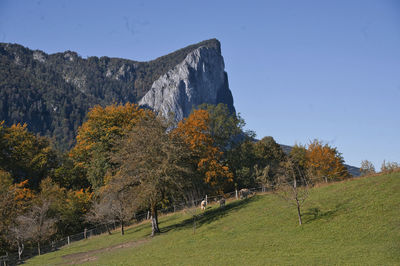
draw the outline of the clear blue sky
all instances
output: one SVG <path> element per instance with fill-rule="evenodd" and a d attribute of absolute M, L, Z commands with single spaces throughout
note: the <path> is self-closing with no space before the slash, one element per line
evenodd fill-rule
<path fill-rule="evenodd" d="M 41 49 L 48 53 L 72 50 L 83 56 L 106 56 L 126 58 L 143 61 L 150 60 L 183 47 L 206 39 L 215 38 L 220 40 L 236 109 L 247 122 L 247 128 L 256 131 L 258 138 L 271 135 L 281 144 L 307 143 L 316 137 L 338 148 L 342 152 L 347 163 L 359 166 L 362 159 L 369 159 L 379 169 L 383 159 L 400 162 L 400 0 L 290 1 L 281 0 L 271 1 L 54 1 L 36 1 L 0 0 L 0 42 L 18 43 L 33 49 Z"/>

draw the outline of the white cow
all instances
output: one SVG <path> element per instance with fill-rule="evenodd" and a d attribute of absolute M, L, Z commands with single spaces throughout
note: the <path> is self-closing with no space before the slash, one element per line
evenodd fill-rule
<path fill-rule="evenodd" d="M 203 200 L 201 203 L 201 210 L 205 210 L 206 208 L 207 203 L 206 200 Z"/>
<path fill-rule="evenodd" d="M 239 195 L 242 200 L 244 198 L 245 200 L 248 196 L 253 194 L 249 189 L 245 188 L 243 190 L 242 188 L 239 192 Z"/>

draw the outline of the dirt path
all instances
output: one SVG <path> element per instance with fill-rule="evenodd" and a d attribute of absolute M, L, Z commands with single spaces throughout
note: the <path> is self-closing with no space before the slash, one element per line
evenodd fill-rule
<path fill-rule="evenodd" d="M 141 239 L 143 240 L 132 241 L 108 247 L 95 250 L 91 250 L 86 252 L 82 252 L 70 254 L 62 256 L 64 262 L 57 265 L 74 265 L 97 260 L 97 259 L 96 255 L 102 253 L 112 251 L 118 249 L 128 248 L 138 246 L 144 243 L 150 241 L 147 239 Z"/>

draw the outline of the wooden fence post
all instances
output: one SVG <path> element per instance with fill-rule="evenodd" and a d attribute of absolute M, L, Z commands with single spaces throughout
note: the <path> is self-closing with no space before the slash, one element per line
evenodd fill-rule
<path fill-rule="evenodd" d="M 236 201 L 238 198 L 238 193 L 237 189 L 235 189 L 235 193 Z"/>
<path fill-rule="evenodd" d="M 68 245 L 70 245 L 70 236 L 68 236 L 67 239 Z"/>
<path fill-rule="evenodd" d="M 85 227 L 84 232 L 84 239 L 88 238 L 87 237 L 87 229 Z"/>
<path fill-rule="evenodd" d="M 207 196 L 207 194 L 205 197 L 206 207 L 208 203 Z"/>

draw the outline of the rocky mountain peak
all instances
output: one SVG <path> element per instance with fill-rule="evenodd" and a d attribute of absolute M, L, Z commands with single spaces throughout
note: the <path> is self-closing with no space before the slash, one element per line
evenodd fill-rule
<path fill-rule="evenodd" d="M 229 88 L 224 62 L 219 45 L 213 47 L 205 46 L 201 46 L 188 53 L 184 60 L 159 78 L 152 84 L 151 88 L 143 97 L 138 104 L 149 107 L 166 117 L 172 113 L 178 122 L 189 115 L 193 108 L 203 103 L 216 104 L 223 102 L 227 104 L 233 113 L 234 112 L 233 101 Z"/>

